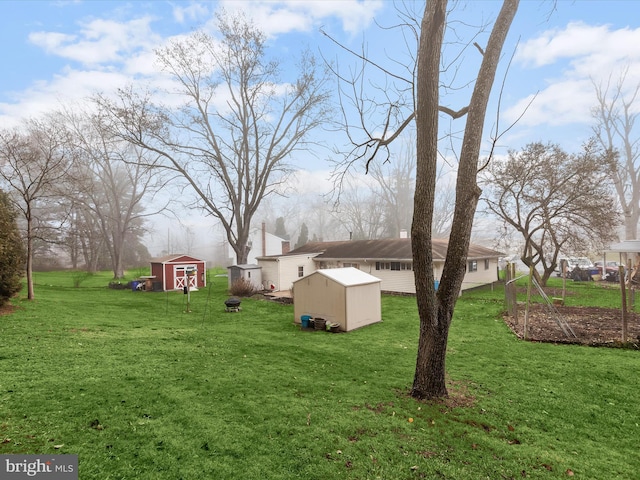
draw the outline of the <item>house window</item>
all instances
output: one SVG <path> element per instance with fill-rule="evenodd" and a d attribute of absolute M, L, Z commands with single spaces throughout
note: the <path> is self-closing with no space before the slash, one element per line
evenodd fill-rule
<path fill-rule="evenodd" d="M 468 270 L 469 272 L 473 272 L 477 271 L 477 260 L 472 260 L 468 262 Z"/>
<path fill-rule="evenodd" d="M 304 275 L 304 266 L 298 266 L 298 277 L 303 277 Z"/>
<path fill-rule="evenodd" d="M 400 262 L 376 262 L 375 267 L 376 270 L 390 270 L 395 271 L 408 270 L 412 270 L 412 263 Z"/>
<path fill-rule="evenodd" d="M 485 259 L 484 262 L 484 269 L 487 270 L 490 268 L 490 263 L 489 259 Z"/>

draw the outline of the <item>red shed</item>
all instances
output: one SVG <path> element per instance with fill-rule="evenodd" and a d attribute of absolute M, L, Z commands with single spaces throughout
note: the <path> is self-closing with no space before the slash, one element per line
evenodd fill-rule
<path fill-rule="evenodd" d="M 151 275 L 153 277 L 154 290 L 160 289 L 164 291 L 171 290 L 182 290 L 187 284 L 186 282 L 188 278 L 190 288 L 201 288 L 206 286 L 206 262 L 191 256 L 183 254 L 172 254 L 151 261 Z"/>

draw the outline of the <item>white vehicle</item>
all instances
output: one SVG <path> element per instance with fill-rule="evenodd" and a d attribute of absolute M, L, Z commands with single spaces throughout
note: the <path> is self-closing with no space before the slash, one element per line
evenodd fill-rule
<path fill-rule="evenodd" d="M 597 270 L 593 263 L 586 257 L 563 257 L 558 260 L 558 276 L 562 276 L 560 270 L 563 260 L 565 263 L 565 268 L 567 273 L 571 272 L 577 267 L 584 271 Z"/>

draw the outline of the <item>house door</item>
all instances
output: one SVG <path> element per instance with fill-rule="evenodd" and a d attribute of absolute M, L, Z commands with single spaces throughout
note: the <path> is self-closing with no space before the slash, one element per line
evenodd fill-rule
<path fill-rule="evenodd" d="M 195 275 L 187 276 L 186 272 L 189 268 L 189 270 L 194 270 L 197 268 L 196 265 L 175 265 L 174 268 L 174 289 L 178 290 L 183 289 L 187 284 L 187 279 L 189 279 L 189 288 L 191 289 L 197 287 L 197 272 Z"/>

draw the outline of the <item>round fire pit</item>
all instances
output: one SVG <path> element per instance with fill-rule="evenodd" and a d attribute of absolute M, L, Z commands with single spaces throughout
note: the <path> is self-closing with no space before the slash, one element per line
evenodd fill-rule
<path fill-rule="evenodd" d="M 239 298 L 235 297 L 230 297 L 224 302 L 226 307 L 226 311 L 229 312 L 237 312 L 241 310 L 240 306 L 241 302 Z"/>

